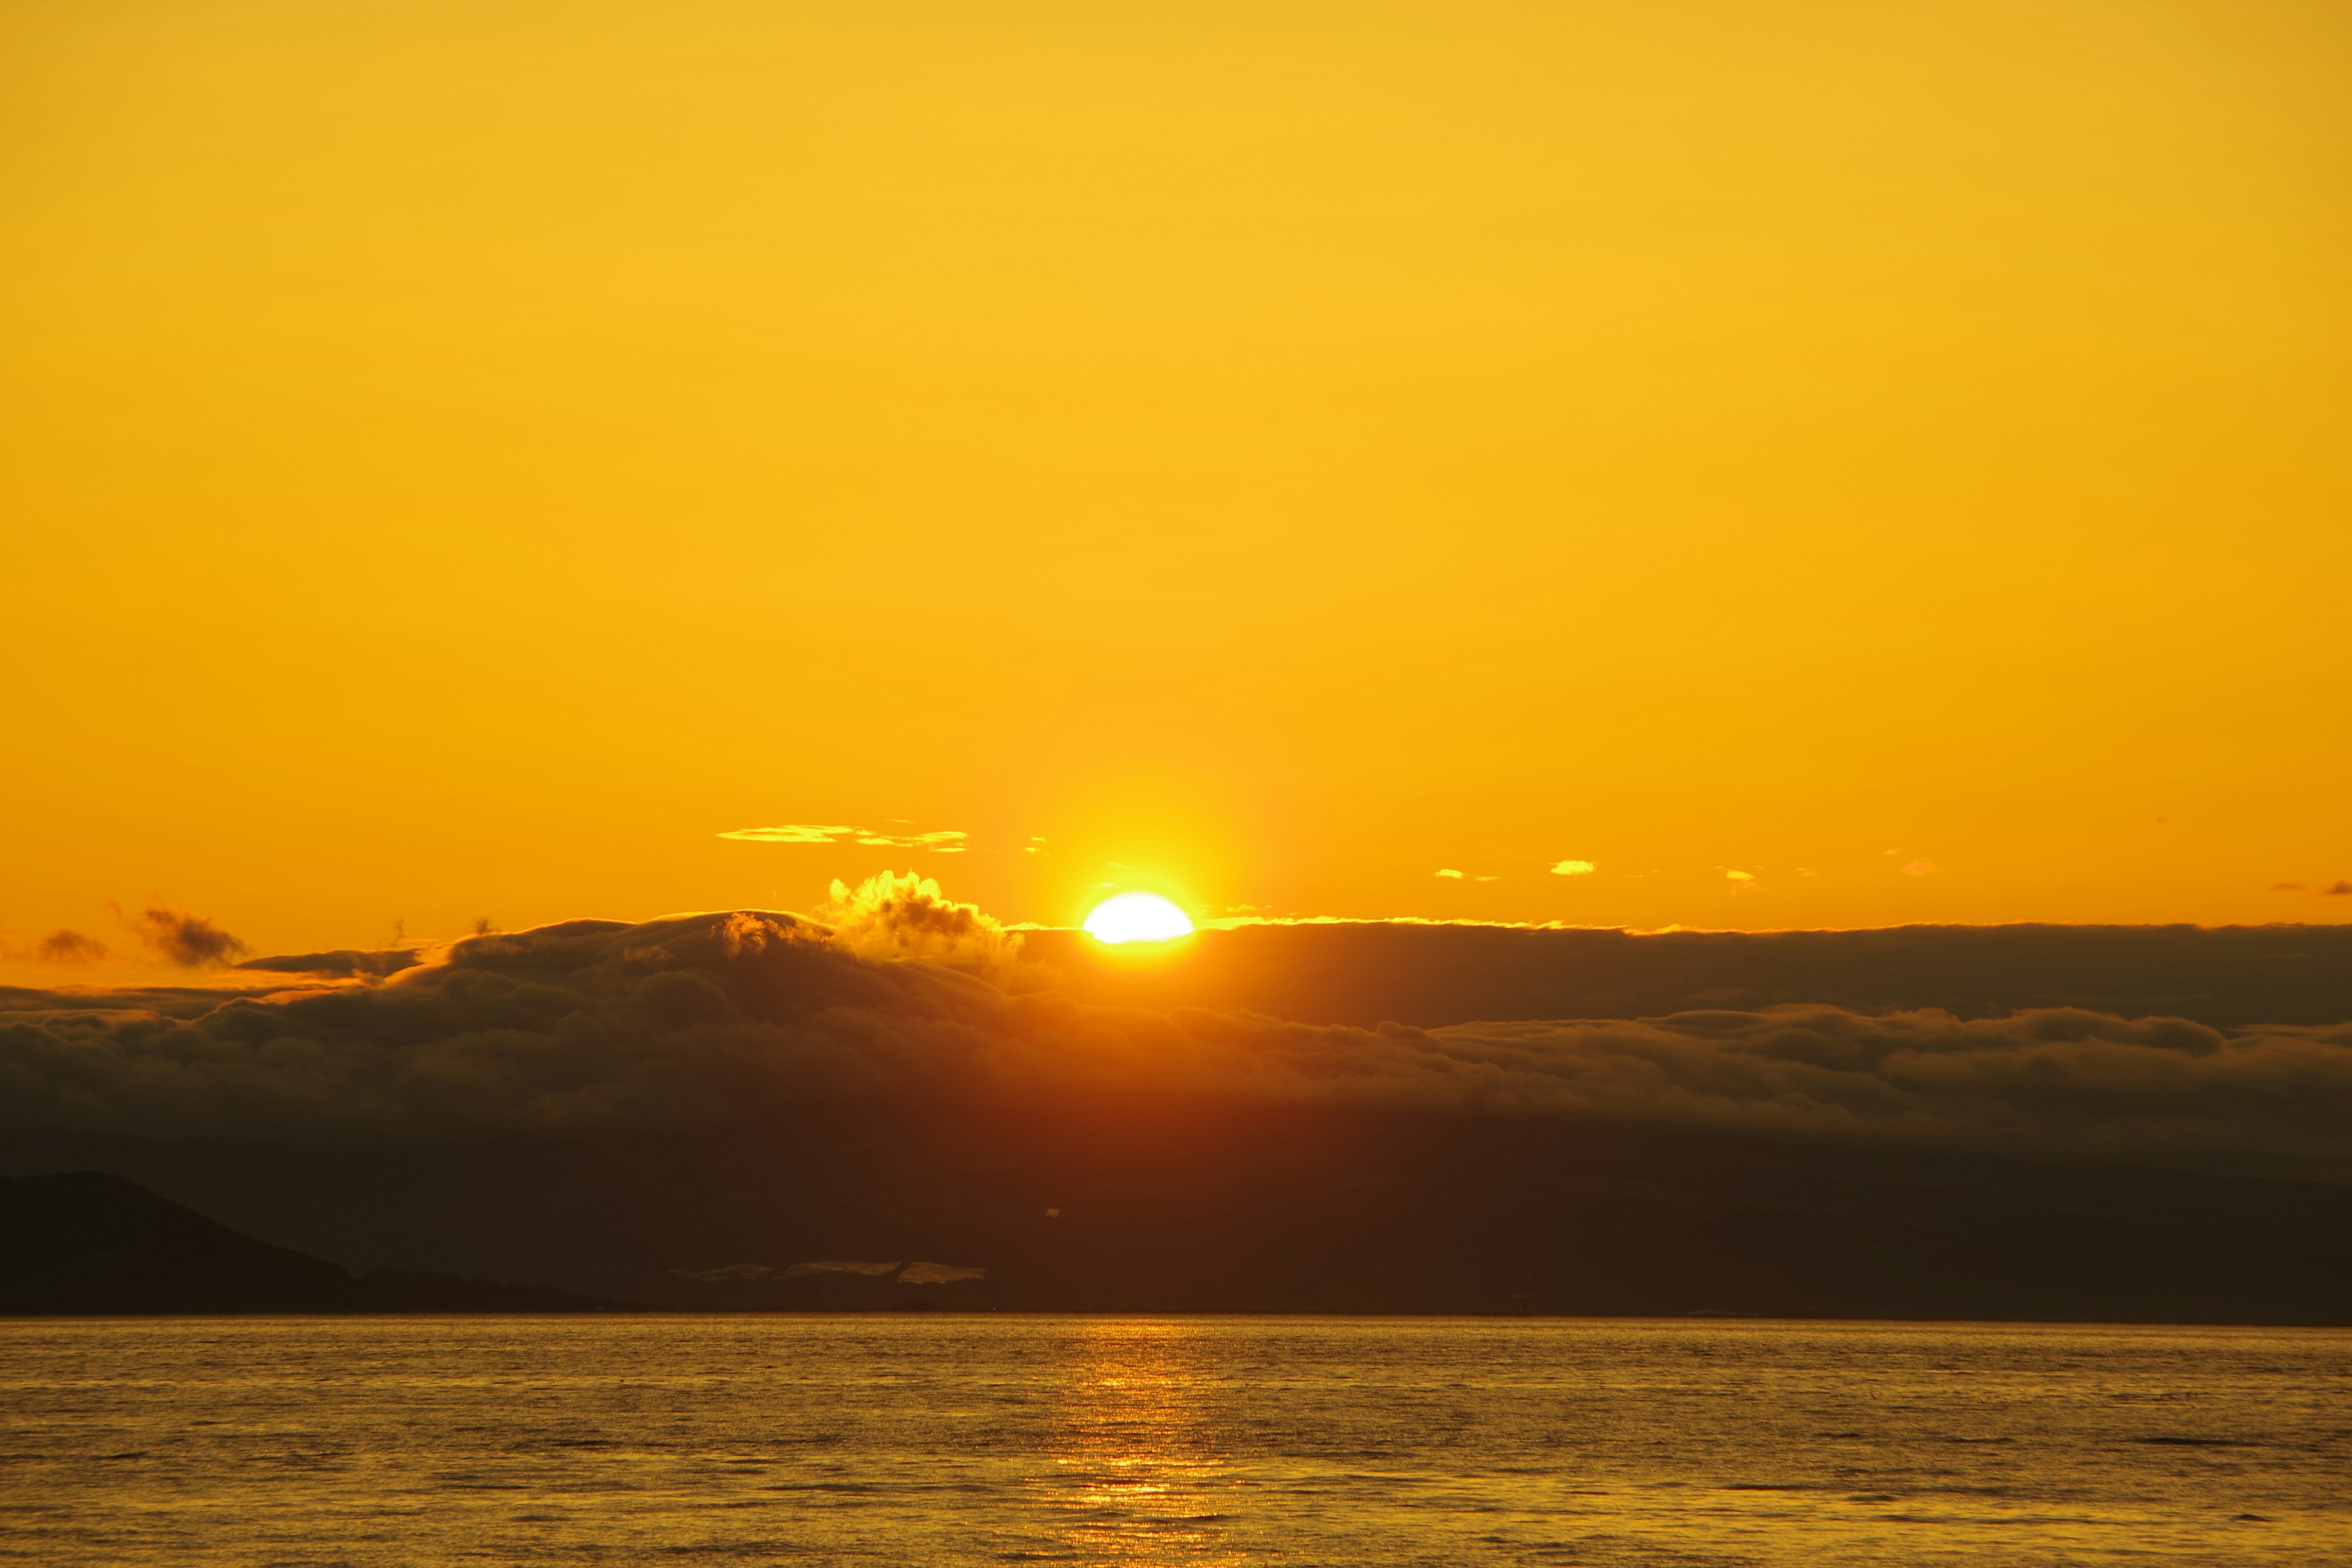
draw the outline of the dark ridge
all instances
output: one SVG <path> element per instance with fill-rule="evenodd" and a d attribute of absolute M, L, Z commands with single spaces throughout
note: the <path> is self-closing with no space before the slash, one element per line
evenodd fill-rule
<path fill-rule="evenodd" d="M 752 1132 L 304 1150 L 249 1142 L 25 1136 L 7 1158 L 103 1163 L 247 1226 L 332 1254 L 393 1257 L 462 1274 L 521 1274 L 585 1294 L 676 1309 L 860 1310 L 928 1300 L 950 1308 L 1046 1310 L 1476 1313 L 2284 1324 L 2352 1324 L 2352 1187 L 2169 1171 L 1806 1145 L 1725 1133 L 1316 1107 L 1106 1099 L 1035 1111 L 941 1106 L 934 1115 L 835 1106 L 781 1116 Z M 793 1268 L 822 1259 L 933 1260 L 985 1274 L 939 1285 Z"/>
<path fill-rule="evenodd" d="M 119 1176 L 81 1170 L 0 1180 L 0 1312 L 17 1314 L 129 1314 L 573 1311 L 609 1308 L 615 1304 L 564 1291 L 380 1268 L 356 1279 L 336 1264 L 242 1235 Z"/>

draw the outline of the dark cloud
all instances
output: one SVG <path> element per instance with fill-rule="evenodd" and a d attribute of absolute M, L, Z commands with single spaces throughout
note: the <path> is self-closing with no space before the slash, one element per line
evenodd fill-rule
<path fill-rule="evenodd" d="M 2352 896 L 2352 880 L 2339 879 L 2325 889 L 2323 896 Z"/>
<path fill-rule="evenodd" d="M 152 907 L 122 918 L 142 943 L 173 963 L 192 969 L 225 963 L 251 952 L 247 943 L 202 917 L 162 908 Z"/>
<path fill-rule="evenodd" d="M 67 929 L 58 929 L 35 945 L 35 955 L 43 962 L 64 964 L 75 964 L 95 962 L 109 956 L 110 951 L 102 942 L 80 932 Z"/>
<path fill-rule="evenodd" d="M 850 950 L 933 950 L 1003 967 L 1003 932 L 968 922 L 922 888 L 874 889 L 849 935 L 792 916 L 740 911 L 630 925 L 593 920 L 469 940 L 387 981 L 275 997 L 240 996 L 191 1016 L 101 1010 L 63 996 L 0 1030 L 0 1104 L 16 1126 L 159 1137 L 231 1135 L 301 1141 L 682 1132 L 849 1102 L 928 1107 L 918 1120 L 1010 1107 L 1080 1105 L 1106 1096 L 1154 1103 L 1205 1100 L 1691 1129 L 1826 1142 L 2352 1178 L 2352 1025 L 2239 1027 L 2053 1007 L 1974 1020 L 1931 1009 L 1872 1016 L 1829 1005 L 1699 1009 L 1644 1019 L 1505 1021 L 1435 1026 L 1314 1025 L 1187 1006 L 1158 1011 L 1089 1004 L 1054 991 L 1010 989 L 939 963 L 869 960 Z"/>

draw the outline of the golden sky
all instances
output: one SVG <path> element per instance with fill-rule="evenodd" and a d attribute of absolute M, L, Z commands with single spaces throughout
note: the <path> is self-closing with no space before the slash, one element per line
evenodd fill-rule
<path fill-rule="evenodd" d="M 1167 890 L 1203 917 L 1245 912 L 1755 927 L 2026 920 L 2209 922 L 2352 918 L 2350 879 L 2352 10 L 2259 0 L 1986 3 L 1105 3 L 10 0 L 0 12 L 0 485 L 9 590 L 0 921 L 18 943 L 61 924 L 112 934 L 106 900 L 199 910 L 268 952 L 660 910 L 815 904 L 830 879 L 913 866 L 1007 920 L 1072 922 L 1106 882 Z M 783 826 L 866 828 L 807 843 L 719 837 Z"/>

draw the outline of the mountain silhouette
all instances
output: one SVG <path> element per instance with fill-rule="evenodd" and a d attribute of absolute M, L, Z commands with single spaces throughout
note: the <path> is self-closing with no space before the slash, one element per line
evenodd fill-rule
<path fill-rule="evenodd" d="M 0 1180 L 0 1311 L 26 1314 L 323 1313 L 352 1312 L 545 1312 L 594 1310 L 614 1304 L 558 1290 L 381 1268 L 356 1278 L 336 1264 L 238 1233 L 119 1176 L 81 1170 Z"/>

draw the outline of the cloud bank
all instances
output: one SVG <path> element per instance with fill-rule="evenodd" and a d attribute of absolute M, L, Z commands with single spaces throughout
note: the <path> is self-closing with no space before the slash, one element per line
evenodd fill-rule
<path fill-rule="evenodd" d="M 1208 921 L 1181 963 L 1137 967 L 1094 963 L 1084 941 L 1066 931 L 1030 931 L 1022 959 L 1050 973 L 1048 984 L 1082 1000 L 1164 1011 L 1189 1005 L 1309 1022 L 1371 1026 L 1389 1019 L 1431 1027 L 1484 1020 L 1656 1017 L 1682 1012 L 1827 1004 L 1871 1016 L 1937 1009 L 1972 1019 L 2061 1007 L 2126 1017 L 2182 1016 L 2226 1029 L 2263 1023 L 2329 1024 L 2352 1017 L 2352 925 L 2195 926 L 1917 926 L 1854 931 L 1649 932 L 1447 922 L 1242 920 Z"/>
<path fill-rule="evenodd" d="M 1046 989 L 995 923 L 912 875 L 837 890 L 833 924 L 758 910 L 688 916 L 635 925 L 591 920 L 467 940 L 389 979 L 168 1010 L 62 994 L 13 992 L 0 1008 L 0 1117 L 16 1127 L 149 1136 L 232 1135 L 293 1141 L 553 1136 L 753 1125 L 770 1112 L 848 1100 L 919 1104 L 944 1116 L 991 1107 L 1214 1100 L 1318 1104 L 1548 1121 L 1717 1129 L 1803 1140 L 2352 1180 L 2352 1025 L 2239 1028 L 2056 1008 L 1970 1020 L 1931 1010 L 1870 1016 L 1831 1006 L 1696 1010 L 1641 1020 L 1532 1020 L 1433 1027 L 1318 1026 L 1184 1006 L 1160 1011 L 1088 1004 Z"/>

